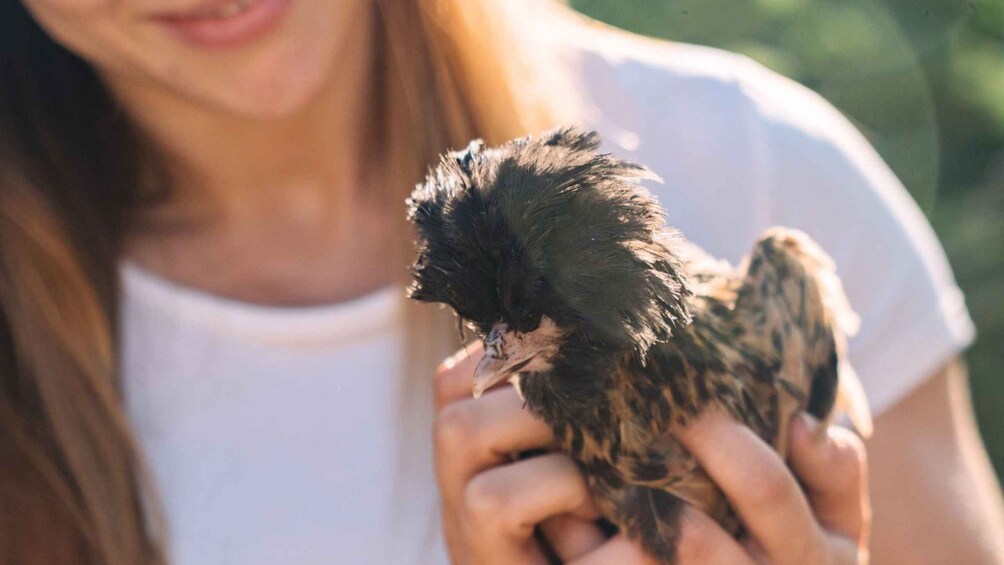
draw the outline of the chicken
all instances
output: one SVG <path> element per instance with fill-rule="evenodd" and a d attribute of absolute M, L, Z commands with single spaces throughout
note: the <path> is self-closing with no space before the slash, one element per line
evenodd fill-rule
<path fill-rule="evenodd" d="M 640 182 L 656 177 L 645 167 L 598 152 L 598 134 L 565 128 L 491 148 L 476 140 L 464 151 L 447 154 L 408 200 L 409 217 L 418 229 L 418 249 L 409 296 L 418 301 L 446 304 L 483 338 L 484 353 L 473 378 L 474 397 L 506 379 L 516 386 L 529 410 L 552 427 L 558 446 L 578 464 L 603 515 L 662 562 L 673 563 L 682 504 L 693 504 L 738 536 L 740 526 L 723 495 L 671 433 L 703 410 L 713 406 L 743 423 L 784 455 L 789 421 L 801 409 L 828 422 L 840 403 L 861 433 L 868 434 L 872 426 L 861 388 L 845 356 L 845 343 L 857 325 L 831 261 L 806 234 L 785 227 L 767 230 L 738 269 L 711 258 L 666 225 L 663 210 Z"/>

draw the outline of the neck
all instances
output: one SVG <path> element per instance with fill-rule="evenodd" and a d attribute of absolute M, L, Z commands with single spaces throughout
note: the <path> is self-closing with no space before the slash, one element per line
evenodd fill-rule
<path fill-rule="evenodd" d="M 601 353 L 594 349 L 586 348 L 576 353 L 566 344 L 554 366 L 548 372 L 527 373 L 521 379 L 521 389 L 527 408 L 552 425 L 569 423 L 580 417 L 597 414 L 610 400 L 608 394 L 612 387 L 613 375 L 617 367 L 618 354 Z"/>

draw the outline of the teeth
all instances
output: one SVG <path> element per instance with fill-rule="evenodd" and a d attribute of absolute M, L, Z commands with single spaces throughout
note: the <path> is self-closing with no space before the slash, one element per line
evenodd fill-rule
<path fill-rule="evenodd" d="M 229 18 L 237 15 L 243 12 L 259 0 L 236 0 L 212 11 L 205 12 L 205 16 L 220 19 Z"/>

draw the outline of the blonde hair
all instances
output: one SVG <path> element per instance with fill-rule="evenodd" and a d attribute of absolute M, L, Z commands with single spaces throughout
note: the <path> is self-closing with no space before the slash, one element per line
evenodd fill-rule
<path fill-rule="evenodd" d="M 573 84 L 558 61 L 549 59 L 537 36 L 524 26 L 559 15 L 550 3 L 491 0 L 479 2 L 460 0 L 430 0 L 411 2 L 402 10 L 398 0 L 381 0 L 381 9 L 393 3 L 395 10 L 384 10 L 383 19 L 389 38 L 387 72 L 398 77 L 397 87 L 390 92 L 399 99 L 386 107 L 393 112 L 391 132 L 420 132 L 436 123 L 442 126 L 426 139 L 398 139 L 396 149 L 404 172 L 402 179 L 420 180 L 416 173 L 428 167 L 444 149 L 464 147 L 474 137 L 493 144 L 577 120 L 578 111 Z M 428 498 L 415 494 L 414 485 L 434 485 L 431 437 L 433 406 L 431 377 L 437 364 L 461 345 L 454 316 L 448 311 L 425 305 L 405 305 L 407 337 L 404 365 L 409 373 L 399 393 L 399 449 L 396 516 L 402 518 L 395 531 L 424 526 L 426 536 L 432 537 L 439 526 Z M 412 252 L 410 232 L 404 228 L 402 258 L 410 260 Z M 435 77 L 432 85 L 423 85 L 422 77 Z M 413 182 L 394 185 L 397 190 L 412 186 Z M 425 515 L 430 518 L 424 524 L 414 518 Z M 396 192 L 396 200 L 405 194 Z"/>
<path fill-rule="evenodd" d="M 17 1 L 0 3 L 0 149 L 0 546 L 9 562 L 121 564 L 164 563 L 163 540 L 139 452 L 122 404 L 115 361 L 118 293 L 117 266 L 121 242 L 136 211 L 165 195 L 164 179 L 142 135 L 125 119 L 88 65 L 53 42 Z M 535 49 L 531 37 L 520 36 L 521 18 L 554 9 L 541 3 L 498 0 L 376 0 L 379 27 L 374 38 L 379 98 L 374 101 L 374 135 L 389 164 L 384 190 L 373 196 L 402 209 L 403 198 L 440 152 L 479 136 L 492 143 L 540 131 L 571 119 L 570 83 L 560 80 L 559 64 L 546 60 L 547 49 Z M 402 430 L 415 430 L 413 436 L 402 438 L 401 468 L 429 465 L 428 424 L 432 416 L 430 376 L 435 364 L 457 344 L 452 317 L 434 309 L 408 306 L 408 367 L 412 373 L 401 394 Z M 410 258 L 410 238 L 401 220 L 401 266 Z"/>

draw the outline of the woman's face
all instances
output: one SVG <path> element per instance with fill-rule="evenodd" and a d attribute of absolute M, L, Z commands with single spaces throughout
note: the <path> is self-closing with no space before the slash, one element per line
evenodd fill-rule
<path fill-rule="evenodd" d="M 340 45 L 351 28 L 362 24 L 359 20 L 367 15 L 362 9 L 370 0 L 22 0 L 41 26 L 58 42 L 94 65 L 112 84 L 164 91 L 226 111 L 254 117 L 274 117 L 292 113 L 319 91 L 335 68 Z"/>

